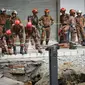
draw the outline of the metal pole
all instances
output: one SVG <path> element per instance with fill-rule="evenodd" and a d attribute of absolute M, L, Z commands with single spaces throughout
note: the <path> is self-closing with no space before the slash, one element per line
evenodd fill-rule
<path fill-rule="evenodd" d="M 58 31 L 60 26 L 60 0 L 56 0 L 56 24 L 57 22 L 56 29 L 56 40 L 59 41 L 58 35 Z"/>
<path fill-rule="evenodd" d="M 50 77 L 50 85 L 58 85 L 58 67 L 57 54 L 57 49 L 59 49 L 59 47 L 56 43 L 55 45 L 53 45 L 47 48 L 46 50 L 50 51 L 49 52 L 49 69 L 50 75 L 49 73 Z"/>

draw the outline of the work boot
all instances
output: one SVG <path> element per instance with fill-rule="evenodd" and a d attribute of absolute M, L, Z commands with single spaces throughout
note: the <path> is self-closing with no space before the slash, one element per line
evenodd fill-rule
<path fill-rule="evenodd" d="M 2 56 L 4 56 L 5 52 L 4 48 L 3 50 L 2 48 Z"/>
<path fill-rule="evenodd" d="M 41 40 L 40 44 L 43 45 L 43 41 Z"/>
<path fill-rule="evenodd" d="M 42 52 L 39 48 L 38 52 L 41 54 L 42 54 Z"/>
<path fill-rule="evenodd" d="M 26 43 L 24 45 L 24 53 L 27 54 L 28 50 L 28 45 L 30 44 Z"/>
<path fill-rule="evenodd" d="M 46 45 L 48 45 L 48 42 L 50 41 L 46 41 Z"/>
<path fill-rule="evenodd" d="M 20 46 L 20 54 L 23 54 L 23 46 Z"/>
<path fill-rule="evenodd" d="M 84 39 L 81 43 L 82 46 L 85 46 L 85 41 Z"/>
<path fill-rule="evenodd" d="M 16 46 L 13 46 L 13 50 L 15 55 L 17 54 L 16 51 Z"/>
<path fill-rule="evenodd" d="M 25 54 L 27 54 L 27 51 L 25 51 Z"/>

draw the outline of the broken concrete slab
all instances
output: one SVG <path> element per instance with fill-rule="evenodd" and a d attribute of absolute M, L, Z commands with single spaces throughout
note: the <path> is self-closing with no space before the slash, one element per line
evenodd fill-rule
<path fill-rule="evenodd" d="M 2 77 L 1 79 L 0 77 L 0 85 L 24 85 L 24 83 L 19 81 L 14 80 L 6 77 Z"/>

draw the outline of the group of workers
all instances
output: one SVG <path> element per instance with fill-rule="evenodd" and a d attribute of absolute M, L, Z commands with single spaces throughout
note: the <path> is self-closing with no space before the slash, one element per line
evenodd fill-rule
<path fill-rule="evenodd" d="M 63 43 L 69 43 L 70 41 L 73 42 L 78 43 L 84 46 L 85 46 L 85 18 L 82 14 L 82 11 L 80 10 L 77 11 L 73 9 L 70 9 L 69 14 L 66 13 L 66 8 L 61 8 L 60 11 L 61 15 L 60 16 L 60 25 L 61 23 L 60 27 L 59 32 L 60 41 L 58 42 Z"/>
<path fill-rule="evenodd" d="M 40 17 L 40 19 L 39 20 L 38 13 L 38 9 L 36 9 L 36 8 L 32 10 L 32 15 L 31 15 L 27 17 L 27 22 L 25 26 L 23 25 L 21 20 L 20 19 L 17 15 L 18 15 L 16 10 L 12 11 L 11 15 L 7 15 L 6 13 L 6 9 L 2 8 L 0 11 L 0 48 L 3 55 L 4 53 L 11 54 L 17 54 L 16 48 L 17 36 L 19 37 L 20 45 L 20 53 L 23 54 L 27 54 L 28 50 L 29 41 L 31 41 L 31 44 L 36 46 L 34 47 L 39 51 L 37 52 L 42 53 L 42 51 L 40 47 L 42 44 L 43 46 L 43 42 L 45 39 L 46 45 L 48 45 L 50 36 L 51 25 L 55 24 L 53 19 L 50 15 L 50 11 L 49 9 L 45 9 L 44 11 L 44 15 Z M 82 11 L 80 10 L 77 11 L 73 9 L 70 9 L 69 14 L 66 13 L 66 9 L 65 8 L 61 8 L 60 11 L 61 15 L 60 13 L 60 28 L 58 33 L 59 35 L 60 40 L 59 43 L 69 43 L 69 41 L 75 42 L 76 44 L 76 42 L 80 44 L 85 45 L 85 18 L 82 14 Z M 24 38 L 24 33 L 25 35 L 25 41 Z M 12 51 L 13 48 L 13 53 Z"/>
<path fill-rule="evenodd" d="M 27 54 L 28 50 L 29 41 L 31 41 L 31 43 L 35 45 L 35 48 L 39 51 L 37 52 L 42 53 L 42 51 L 40 47 L 40 45 L 44 45 L 43 44 L 44 39 L 46 41 L 46 45 L 48 45 L 50 36 L 50 28 L 52 24 L 53 26 L 54 21 L 52 17 L 51 17 L 49 13 L 50 13 L 50 10 L 49 9 L 45 9 L 44 12 L 45 13 L 39 20 L 37 13 L 38 15 L 38 9 L 36 9 L 36 8 L 32 10 L 32 13 L 33 15 L 27 17 L 27 22 L 25 26 L 23 25 L 21 20 L 20 19 L 17 15 L 17 11 L 15 10 L 10 14 L 12 15 L 7 15 L 6 13 L 6 9 L 2 8 L 0 11 L 1 11 L 0 16 L 0 47 L 2 54 L 17 54 L 16 46 L 17 46 L 16 44 L 17 40 L 17 36 L 19 37 L 20 47 L 20 54 L 25 54 L 23 53 Z M 24 38 L 24 33 L 25 35 L 25 41 Z M 41 30 L 40 28 L 41 25 Z M 13 52 L 12 50 L 13 48 Z"/>

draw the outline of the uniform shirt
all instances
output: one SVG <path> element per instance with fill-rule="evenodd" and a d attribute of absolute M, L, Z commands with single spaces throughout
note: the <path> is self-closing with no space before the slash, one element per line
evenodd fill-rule
<path fill-rule="evenodd" d="M 36 37 L 40 37 L 39 33 L 36 27 L 33 25 L 31 29 L 30 27 L 29 30 L 26 26 L 25 29 L 25 33 L 29 35 L 30 36 Z"/>
<path fill-rule="evenodd" d="M 19 20 L 21 22 L 20 18 L 16 17 L 11 17 L 11 25 L 15 23 L 15 20 Z"/>
<path fill-rule="evenodd" d="M 5 25 L 7 17 L 7 15 L 0 14 L 0 25 Z"/>
<path fill-rule="evenodd" d="M 2 33 L 1 35 L 0 33 L 0 48 L 5 48 L 5 45 L 4 40 L 5 40 Z"/>
<path fill-rule="evenodd" d="M 82 16 L 78 17 L 80 16 L 76 16 L 76 22 L 77 26 L 84 27 L 85 25 L 85 18 Z"/>
<path fill-rule="evenodd" d="M 43 15 L 39 20 L 40 23 L 45 26 L 49 26 L 53 24 L 54 20 L 53 19 L 50 15 L 48 16 Z"/>
<path fill-rule="evenodd" d="M 7 43 L 8 47 L 11 47 L 13 44 L 13 36 L 12 35 L 8 36 L 9 35 L 5 35 L 3 37 L 6 41 L 6 45 Z"/>
<path fill-rule="evenodd" d="M 19 33 L 23 33 L 23 25 L 22 24 L 18 25 L 13 24 L 11 29 L 12 33 L 19 34 Z"/>
<path fill-rule="evenodd" d="M 69 20 L 70 30 L 72 32 L 76 32 L 76 18 L 74 16 L 70 16 Z"/>
<path fill-rule="evenodd" d="M 38 26 L 38 16 L 32 16 L 32 24 L 36 26 L 37 24 Z"/>
<path fill-rule="evenodd" d="M 69 22 L 70 26 L 76 26 L 76 18 L 74 16 L 70 16 L 69 18 Z"/>
<path fill-rule="evenodd" d="M 61 25 L 65 25 L 69 24 L 69 15 L 67 14 L 63 15 L 60 15 L 60 21 Z"/>

